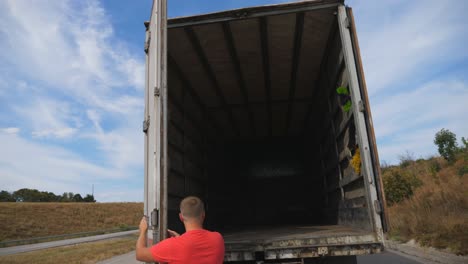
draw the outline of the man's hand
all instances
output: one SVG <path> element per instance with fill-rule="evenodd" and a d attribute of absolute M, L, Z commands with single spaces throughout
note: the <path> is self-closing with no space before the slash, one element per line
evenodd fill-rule
<path fill-rule="evenodd" d="M 152 262 L 154 261 L 150 248 L 147 247 L 147 231 L 148 227 L 146 217 L 145 215 L 141 220 L 139 226 L 140 234 L 137 241 L 136 246 L 136 259 L 140 261 L 148 262 Z"/>
<path fill-rule="evenodd" d="M 172 230 L 168 229 L 167 231 L 170 237 L 177 237 L 181 235 L 176 232 Z"/>
<path fill-rule="evenodd" d="M 143 217 L 140 222 L 139 227 L 140 233 L 146 233 L 148 228 L 147 219 L 146 221 L 146 216 L 143 216 Z"/>

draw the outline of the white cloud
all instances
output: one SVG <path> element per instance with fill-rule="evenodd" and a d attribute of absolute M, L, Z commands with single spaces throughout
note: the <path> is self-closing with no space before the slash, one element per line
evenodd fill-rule
<path fill-rule="evenodd" d="M 46 1 L 48 2 L 19 0 L 1 2 L 0 31 L 0 49 L 9 51 L 0 54 L 5 61 L 17 66 L 18 71 L 31 78 L 47 83 L 49 88 L 74 97 L 81 102 L 93 106 L 110 105 L 114 100 L 118 100 L 129 86 L 141 91 L 144 83 L 144 62 L 129 53 L 124 43 L 115 38 L 112 27 L 104 9 L 100 5 L 98 1 Z M 107 107 L 104 111 L 111 111 L 117 109 Z"/>
<path fill-rule="evenodd" d="M 126 172 L 118 169 L 101 166 L 85 160 L 74 153 L 66 149 L 33 142 L 12 134 L 0 134 L 0 142 L 2 142 L 2 148 L 0 148 L 0 176 L 3 188 L 11 190 L 16 190 L 20 188 L 35 188 L 60 193 L 66 191 L 87 193 L 86 186 L 93 182 L 105 180 L 109 181 L 123 179 L 127 177 Z"/>
<path fill-rule="evenodd" d="M 395 133 L 404 131 L 410 133 L 415 130 L 423 128 L 428 126 L 435 127 L 445 124 L 459 124 L 451 129 L 458 129 L 468 131 L 468 122 L 464 113 L 468 99 L 468 84 L 457 80 L 453 81 L 435 81 L 424 85 L 414 90 L 400 93 L 396 95 L 387 97 L 376 105 L 373 110 L 373 113 L 376 117 L 374 124 L 381 138 L 393 137 Z"/>
<path fill-rule="evenodd" d="M 95 110 L 89 109 L 91 110 L 87 110 L 87 117 L 93 124 L 94 130 L 83 134 L 82 137 L 94 139 L 97 144 L 96 147 L 103 152 L 106 153 L 107 159 L 113 166 L 121 169 L 134 166 L 142 165 L 143 159 L 143 137 L 141 131 L 138 129 L 141 123 L 139 118 L 135 118 L 135 113 L 125 114 L 121 115 L 121 122 L 122 126 L 114 130 L 105 131 L 102 127 L 101 122 L 102 116 Z"/>
<path fill-rule="evenodd" d="M 449 80 L 451 81 L 434 81 L 412 91 L 404 92 L 394 96 L 385 98 L 384 102 L 377 104 L 373 107 L 374 121 L 374 126 L 377 133 L 379 144 L 379 152 L 381 159 L 391 163 L 397 162 L 399 156 L 407 150 L 413 153 L 418 157 L 424 157 L 437 154 L 437 150 L 433 142 L 436 132 L 443 128 L 446 128 L 454 132 L 460 138 L 468 135 L 468 123 L 465 116 L 466 102 L 468 102 L 468 84 L 463 82 Z"/>
<path fill-rule="evenodd" d="M 35 137 L 47 137 L 66 138 L 75 135 L 81 125 L 81 121 L 77 114 L 78 110 L 72 108 L 70 102 L 54 100 L 50 98 L 37 97 L 26 105 L 20 105 L 13 108 L 20 118 L 25 122 L 24 125 L 32 130 L 31 134 Z"/>
<path fill-rule="evenodd" d="M 429 78 L 438 72 L 445 70 L 449 63 L 464 62 L 468 57 L 468 50 L 465 46 L 468 34 L 468 21 L 465 17 L 468 6 L 466 2 L 458 0 L 404 1 L 384 0 L 380 1 L 350 1 L 354 10 L 368 86 L 371 97 L 376 97 L 381 93 L 398 90 L 409 84 Z"/>
<path fill-rule="evenodd" d="M 104 202 L 109 201 L 116 202 L 120 201 L 131 202 L 139 202 L 143 201 L 143 193 L 141 189 L 135 188 L 130 188 L 127 186 L 111 185 L 107 187 L 109 188 L 104 188 L 100 187 L 95 189 L 95 196 L 100 197 L 100 201 Z"/>
<path fill-rule="evenodd" d="M 468 123 L 464 114 L 468 97 L 468 85 L 466 76 L 468 52 L 464 44 L 468 39 L 468 21 L 465 14 L 468 9 L 466 1 L 455 0 L 441 1 L 435 0 L 425 1 L 384 0 L 380 1 L 348 1 L 354 12 L 355 16 L 374 121 L 375 132 L 377 137 L 380 159 L 392 163 L 398 162 L 398 157 L 408 150 L 417 157 L 435 155 L 437 151 L 433 141 L 435 133 L 442 128 L 446 128 L 454 132 L 460 137 L 468 134 Z"/>
<path fill-rule="evenodd" d="M 96 128 L 97 133 L 102 134 L 103 132 L 103 130 L 100 124 L 100 117 L 96 110 L 88 110 L 86 111 L 88 119 L 93 123 L 95 130 Z"/>
<path fill-rule="evenodd" d="M 9 127 L 5 128 L 0 128 L 0 131 L 7 134 L 15 134 L 19 133 L 20 129 L 16 127 Z"/>
<path fill-rule="evenodd" d="M 98 0 L 74 1 L 67 0 L 41 1 L 12 0 L 0 2 L 0 91 L 1 110 L 0 117 L 0 127 L 21 127 L 22 136 L 8 135 L 6 129 L 0 138 L 2 147 L 0 159 L 0 185 L 13 189 L 31 186 L 42 190 L 53 191 L 77 191 L 73 186 L 79 187 L 81 192 L 90 192 L 81 188 L 90 180 L 97 181 L 102 180 L 102 186 L 110 186 L 112 182 L 116 184 L 136 175 L 142 178 L 143 154 L 143 136 L 141 132 L 141 121 L 143 108 L 144 64 L 143 52 L 138 56 L 130 52 L 125 42 L 117 38 L 108 15 Z M 126 196 L 129 200 L 142 199 L 133 192 Z M 13 150 L 20 150 L 28 155 L 8 155 Z"/>

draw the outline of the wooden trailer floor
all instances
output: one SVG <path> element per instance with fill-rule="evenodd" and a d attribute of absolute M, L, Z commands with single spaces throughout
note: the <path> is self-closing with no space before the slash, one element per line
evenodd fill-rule
<path fill-rule="evenodd" d="M 314 238 L 316 239 L 333 237 L 356 236 L 363 236 L 372 235 L 372 232 L 358 229 L 346 226 L 337 225 L 315 226 L 297 225 L 299 226 L 273 227 L 260 227 L 248 228 L 243 230 L 241 229 L 237 231 L 228 231 L 222 234 L 226 242 L 243 242 L 266 241 L 300 239 L 309 239 Z"/>
<path fill-rule="evenodd" d="M 378 241 L 373 232 L 340 225 L 316 226 L 297 225 L 297 226 L 266 227 L 248 228 L 236 231 L 221 232 L 225 240 L 226 252 L 226 261 L 254 260 L 257 252 L 263 252 L 265 259 L 316 257 L 322 255 L 336 256 L 349 255 L 357 255 L 377 253 L 381 251 L 383 245 Z"/>

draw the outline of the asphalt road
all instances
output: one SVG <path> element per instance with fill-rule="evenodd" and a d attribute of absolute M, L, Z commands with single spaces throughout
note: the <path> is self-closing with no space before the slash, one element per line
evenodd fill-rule
<path fill-rule="evenodd" d="M 358 263 L 359 264 L 412 264 L 419 264 L 424 263 L 414 260 L 413 257 L 407 256 L 401 253 L 393 251 L 388 251 L 388 250 L 384 252 L 379 254 L 360 256 L 357 257 Z"/>
<path fill-rule="evenodd" d="M 119 237 L 130 235 L 138 232 L 138 230 L 133 230 L 129 231 L 106 234 L 101 235 L 86 237 L 54 241 L 34 244 L 17 246 L 12 247 L 0 248 L 0 256 L 2 256 L 32 251 L 50 248 L 71 245 L 102 240 Z"/>
<path fill-rule="evenodd" d="M 420 264 L 422 263 L 401 255 L 399 253 L 386 251 L 386 252 L 379 254 L 360 256 L 358 258 L 358 264 L 416 264 Z M 140 264 L 142 263 L 135 260 L 135 251 L 129 253 L 112 258 L 98 263 L 101 264 Z"/>

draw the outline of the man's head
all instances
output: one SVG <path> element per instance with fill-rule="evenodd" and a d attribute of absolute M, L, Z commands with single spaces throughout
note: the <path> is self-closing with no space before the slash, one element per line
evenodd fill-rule
<path fill-rule="evenodd" d="M 181 201 L 180 206 L 180 217 L 181 221 L 185 222 L 187 221 L 194 222 L 203 223 L 205 216 L 204 204 L 203 203 L 198 197 L 193 196 L 189 196 L 187 197 Z"/>

